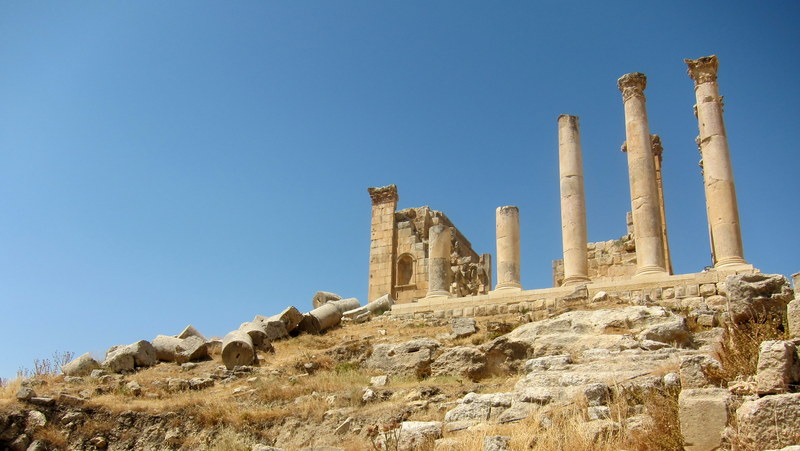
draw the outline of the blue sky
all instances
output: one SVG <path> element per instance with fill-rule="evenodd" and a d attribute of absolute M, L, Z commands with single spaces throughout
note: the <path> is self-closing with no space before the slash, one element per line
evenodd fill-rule
<path fill-rule="evenodd" d="M 798 271 L 797 149 L 800 37 L 798 2 L 637 2 L 315 1 L 256 2 L 3 2 L 0 6 L 0 268 L 0 376 L 9 377 L 56 350 L 102 354 L 110 346 L 177 332 L 190 322 L 207 335 L 222 335 L 257 314 L 274 314 L 290 304 L 307 311 L 314 291 L 324 290 L 366 299 L 370 209 L 366 187 L 398 184 L 401 208 L 428 205 L 447 214 L 480 252 L 494 252 L 494 211 L 499 205 L 519 205 L 522 225 L 522 284 L 529 289 L 551 285 L 551 261 L 561 257 L 556 121 L 559 114 L 580 115 L 590 241 L 614 239 L 625 233 L 625 214 L 630 208 L 622 107 L 616 79 L 627 72 L 645 72 L 651 132 L 663 136 L 666 209 L 675 272 L 695 272 L 710 264 L 703 186 L 698 166 L 693 87 L 682 59 L 717 54 L 747 260 L 765 272 L 786 274 Z"/>

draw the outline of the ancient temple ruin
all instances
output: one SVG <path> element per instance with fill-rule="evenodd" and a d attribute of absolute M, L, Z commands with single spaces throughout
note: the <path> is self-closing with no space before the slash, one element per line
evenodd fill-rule
<path fill-rule="evenodd" d="M 372 217 L 368 301 L 372 301 L 388 293 L 399 303 L 407 303 L 428 296 L 462 297 L 488 293 L 492 282 L 491 254 L 479 255 L 472 249 L 472 245 L 444 214 L 427 206 L 396 210 L 399 196 L 395 185 L 368 189 L 372 202 Z"/>
<path fill-rule="evenodd" d="M 686 61 L 696 96 L 695 112 L 700 132 L 696 140 L 702 159 L 712 261 L 710 270 L 674 276 L 670 258 L 661 170 L 663 148 L 658 135 L 651 135 L 644 92 L 647 85 L 646 75 L 639 73 L 624 74 L 618 81 L 624 107 L 626 139 L 622 146 L 628 160 L 631 200 L 627 234 L 618 239 L 588 244 L 579 123 L 577 116 L 560 115 L 558 123 L 563 259 L 553 263 L 554 288 L 528 289 L 520 279 L 520 234 L 526 230 L 519 222 L 519 212 L 516 206 L 499 207 L 496 212 L 496 287 L 491 284 L 491 258 L 489 254 L 478 255 L 466 239 L 443 213 L 424 207 L 396 211 L 398 197 L 395 185 L 368 189 L 373 203 L 370 260 L 369 301 L 389 293 L 399 301 L 393 309 L 393 314 L 432 314 L 436 316 L 472 316 L 524 309 L 535 312 L 576 302 L 587 302 L 601 292 L 625 301 L 671 303 L 689 297 L 704 299 L 718 294 L 718 287 L 729 274 L 757 272 L 744 258 L 736 196 L 717 80 L 718 62 L 715 55 Z"/>

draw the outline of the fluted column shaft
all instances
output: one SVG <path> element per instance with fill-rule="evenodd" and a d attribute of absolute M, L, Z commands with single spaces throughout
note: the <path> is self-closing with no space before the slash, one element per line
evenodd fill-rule
<path fill-rule="evenodd" d="M 646 77 L 640 73 L 629 73 L 619 79 L 618 86 L 623 95 L 626 127 L 627 152 L 637 264 L 636 276 L 651 274 L 666 274 L 659 197 L 645 102 L 644 90 L 646 86 Z"/>
<path fill-rule="evenodd" d="M 428 280 L 429 286 L 427 296 L 450 296 L 449 288 L 451 281 L 450 257 L 451 249 L 451 233 L 450 228 L 441 224 L 430 226 L 429 234 L 428 273 Z"/>
<path fill-rule="evenodd" d="M 498 283 L 495 289 L 512 288 L 521 289 L 520 278 L 520 234 L 519 209 L 514 206 L 497 207 L 496 214 L 497 265 L 498 277 Z"/>
<path fill-rule="evenodd" d="M 717 81 L 718 61 L 714 55 L 693 60 L 686 60 L 690 77 L 694 80 L 696 100 L 695 111 L 699 125 L 699 135 L 698 144 L 702 155 L 702 159 L 706 201 L 714 266 L 719 267 L 748 263 L 744 260 L 739 215 L 732 168 L 723 115 L 723 100 L 719 93 Z"/>
<path fill-rule="evenodd" d="M 579 117 L 570 115 L 560 115 L 558 121 L 559 157 L 562 233 L 562 238 L 564 265 L 564 280 L 562 285 L 573 285 L 588 282 L 587 230 L 584 183 L 579 126 Z"/>

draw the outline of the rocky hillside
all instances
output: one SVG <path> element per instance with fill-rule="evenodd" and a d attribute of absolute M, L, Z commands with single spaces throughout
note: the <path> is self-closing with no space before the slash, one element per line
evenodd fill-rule
<path fill-rule="evenodd" d="M 397 318 L 388 314 L 342 323 L 319 334 L 306 333 L 258 342 L 256 364 L 232 366 L 222 358 L 222 342 L 202 339 L 198 331 L 178 335 L 170 356 L 155 341 L 151 356 L 147 342 L 112 349 L 102 364 L 79 359 L 62 374 L 43 374 L 13 381 L 0 389 L 0 449 L 27 450 L 116 450 L 211 449 L 215 450 L 324 449 L 426 449 L 449 450 L 480 449 L 713 449 L 777 449 L 800 442 L 800 394 L 794 393 L 800 375 L 795 342 L 787 339 L 794 303 L 788 281 L 783 276 L 736 276 L 728 280 L 726 305 L 679 306 L 633 305 L 605 296 L 572 310 L 550 311 L 547 319 L 533 322 L 527 313 L 474 318 Z M 696 321 L 710 311 L 719 321 Z"/>

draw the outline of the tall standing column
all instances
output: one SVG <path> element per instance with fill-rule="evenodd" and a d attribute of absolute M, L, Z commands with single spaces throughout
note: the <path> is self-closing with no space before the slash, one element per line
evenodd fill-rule
<path fill-rule="evenodd" d="M 430 226 L 429 233 L 428 274 L 429 284 L 427 297 L 438 296 L 450 296 L 449 288 L 451 283 L 450 266 L 451 240 L 451 233 L 450 228 L 441 224 Z"/>
<path fill-rule="evenodd" d="M 637 264 L 636 276 L 651 274 L 666 274 L 660 209 L 655 169 L 645 102 L 644 90 L 646 86 L 646 76 L 640 73 L 629 73 L 618 79 L 618 86 L 623 96 L 626 126 L 627 152 Z"/>
<path fill-rule="evenodd" d="M 588 272 L 587 233 L 585 198 L 580 136 L 579 131 L 579 117 L 569 115 L 560 115 L 558 121 L 560 185 L 563 253 L 564 259 L 564 280 L 562 285 L 572 285 L 589 282 Z"/>
<path fill-rule="evenodd" d="M 519 211 L 518 207 L 514 206 L 497 207 L 496 214 L 497 265 L 498 277 L 498 283 L 495 289 L 501 289 L 512 288 L 521 289 L 520 278 L 520 234 Z"/>
<path fill-rule="evenodd" d="M 673 274 L 667 229 L 663 185 L 662 169 L 663 147 L 660 137 L 657 135 L 651 135 L 652 150 L 653 154 L 659 200 L 660 216 L 661 222 L 664 251 L 665 268 L 669 274 Z"/>
<path fill-rule="evenodd" d="M 732 168 L 723 116 L 723 101 L 719 93 L 717 81 L 718 61 L 715 55 L 692 60 L 686 59 L 689 76 L 694 80 L 696 100 L 695 111 L 699 124 L 699 137 L 698 142 L 702 156 L 707 211 L 711 240 L 714 267 L 721 267 L 747 264 L 744 258 L 739 216 Z"/>
<path fill-rule="evenodd" d="M 393 291 L 397 230 L 395 218 L 395 212 L 399 197 L 395 184 L 382 187 L 369 187 L 368 191 L 372 201 L 371 237 L 369 271 L 368 302 L 375 300 L 386 294 L 394 295 Z"/>

